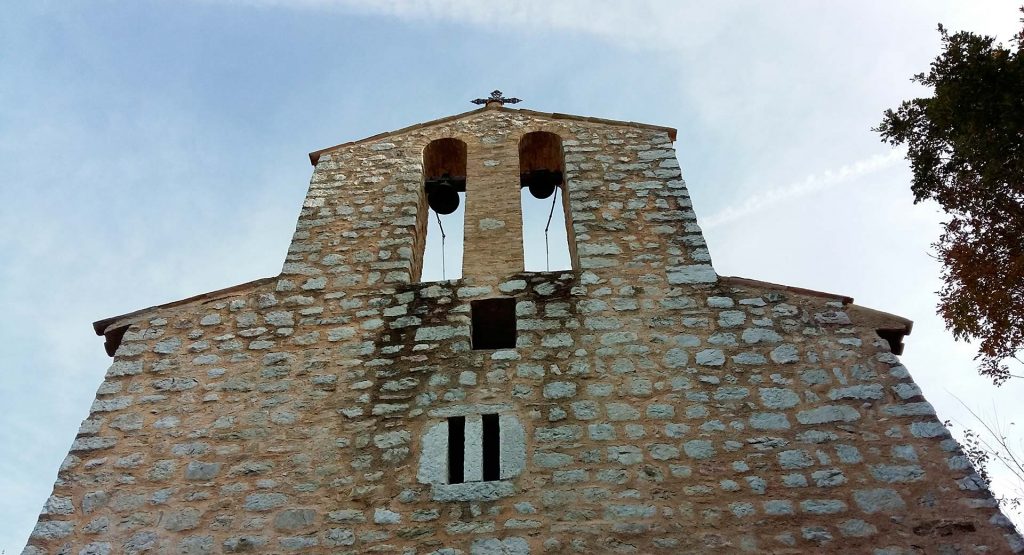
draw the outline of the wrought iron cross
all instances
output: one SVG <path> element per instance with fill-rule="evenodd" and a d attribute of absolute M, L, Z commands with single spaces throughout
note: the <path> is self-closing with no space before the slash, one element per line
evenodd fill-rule
<path fill-rule="evenodd" d="M 505 98 L 500 90 L 493 90 L 488 98 L 480 98 L 470 101 L 473 103 L 478 105 L 496 102 L 502 105 L 506 104 L 513 104 L 521 102 L 521 99 L 515 98 Z"/>

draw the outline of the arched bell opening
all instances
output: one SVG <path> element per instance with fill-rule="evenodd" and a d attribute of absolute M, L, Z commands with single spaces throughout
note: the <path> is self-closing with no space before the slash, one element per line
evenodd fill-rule
<path fill-rule="evenodd" d="M 423 151 L 423 183 L 419 219 L 425 236 L 419 282 L 426 282 L 461 278 L 462 270 L 463 239 L 467 158 L 467 145 L 462 141 L 451 137 L 430 142 Z"/>
<path fill-rule="evenodd" d="M 564 161 L 561 137 L 551 132 L 531 132 L 522 137 L 519 144 L 520 188 L 523 236 L 524 264 L 526 271 L 552 271 L 572 269 L 574 259 L 571 223 L 564 174 Z"/>

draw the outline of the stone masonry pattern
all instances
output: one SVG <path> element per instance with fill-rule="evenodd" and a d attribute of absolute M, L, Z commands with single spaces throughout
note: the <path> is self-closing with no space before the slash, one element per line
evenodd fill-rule
<path fill-rule="evenodd" d="M 127 315 L 109 328 L 128 327 L 22 554 L 375 553 L 453 555 L 572 553 L 788 553 L 951 554 L 1024 552 L 1021 539 L 865 311 L 844 298 L 716 275 L 665 128 L 491 107 L 323 152 L 319 157 L 281 276 L 185 302 Z M 519 474 L 469 498 L 442 499 L 416 476 L 427 429 L 457 413 L 502 412 L 517 416 L 525 431 L 525 461 Z M 531 131 L 554 132 L 563 139 L 573 271 L 523 273 L 517 155 L 518 138 Z M 427 214 L 422 191 L 422 151 L 429 141 L 452 136 L 468 144 L 464 278 L 418 284 Z M 470 301 L 496 297 L 515 299 L 517 337 L 515 349 L 472 350 Z"/>

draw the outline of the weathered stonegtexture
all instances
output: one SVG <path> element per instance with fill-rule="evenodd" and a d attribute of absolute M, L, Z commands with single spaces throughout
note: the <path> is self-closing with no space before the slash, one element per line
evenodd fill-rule
<path fill-rule="evenodd" d="M 1005 553 L 1024 549 L 956 444 L 877 331 L 907 322 L 851 304 L 847 298 L 715 275 L 666 128 L 489 108 L 321 152 L 281 276 L 102 322 L 117 351 L 24 553 L 404 553 L 413 554 L 642 553 Z M 521 135 L 539 130 L 557 133 L 563 140 L 574 272 L 523 273 L 516 150 Z M 465 268 L 461 281 L 416 284 L 427 214 L 422 193 L 421 153 L 430 139 L 455 136 L 468 144 Z M 439 485 L 446 417 L 501 413 L 504 445 L 501 481 Z M 472 350 L 469 302 L 490 296 L 515 298 L 518 334 L 516 349 Z"/>

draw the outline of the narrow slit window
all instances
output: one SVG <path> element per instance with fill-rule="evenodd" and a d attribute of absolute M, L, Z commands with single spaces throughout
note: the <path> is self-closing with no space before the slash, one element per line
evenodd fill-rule
<path fill-rule="evenodd" d="M 524 270 L 529 271 L 555 271 L 573 268 L 573 244 L 569 204 L 566 192 L 564 162 L 561 138 L 557 134 L 546 132 L 533 132 L 522 136 L 519 145 L 519 156 L 524 259 Z"/>
<path fill-rule="evenodd" d="M 464 483 L 465 438 L 465 425 L 466 421 L 465 417 L 452 417 L 448 419 L 448 483 L 453 484 Z"/>
<path fill-rule="evenodd" d="M 484 414 L 482 417 L 482 445 L 483 451 L 482 464 L 483 466 L 482 473 L 484 481 L 493 481 L 500 480 L 501 469 L 500 468 L 500 431 L 499 418 L 498 414 Z"/>
<path fill-rule="evenodd" d="M 500 412 L 498 408 L 483 409 L 496 412 L 485 413 L 474 412 L 471 406 L 453 406 L 449 409 L 460 411 L 442 420 L 430 423 L 423 431 L 416 478 L 419 483 L 432 485 L 432 498 L 437 501 L 492 501 L 495 495 L 503 497 L 512 493 L 508 487 L 475 487 L 484 482 L 494 486 L 504 486 L 504 480 L 513 480 L 524 471 L 523 464 L 526 460 L 526 430 L 513 412 Z M 468 409 L 468 414 L 460 409 Z"/>
<path fill-rule="evenodd" d="M 471 318 L 472 322 L 471 335 L 472 348 L 476 350 L 516 348 L 516 329 L 515 298 L 496 298 L 471 301 Z"/>
<path fill-rule="evenodd" d="M 465 142 L 452 138 L 431 141 L 423 151 L 423 185 L 419 212 L 417 216 L 418 246 L 421 256 L 415 265 L 420 282 L 460 279 L 462 273 L 464 214 L 466 195 L 467 148 Z"/>

